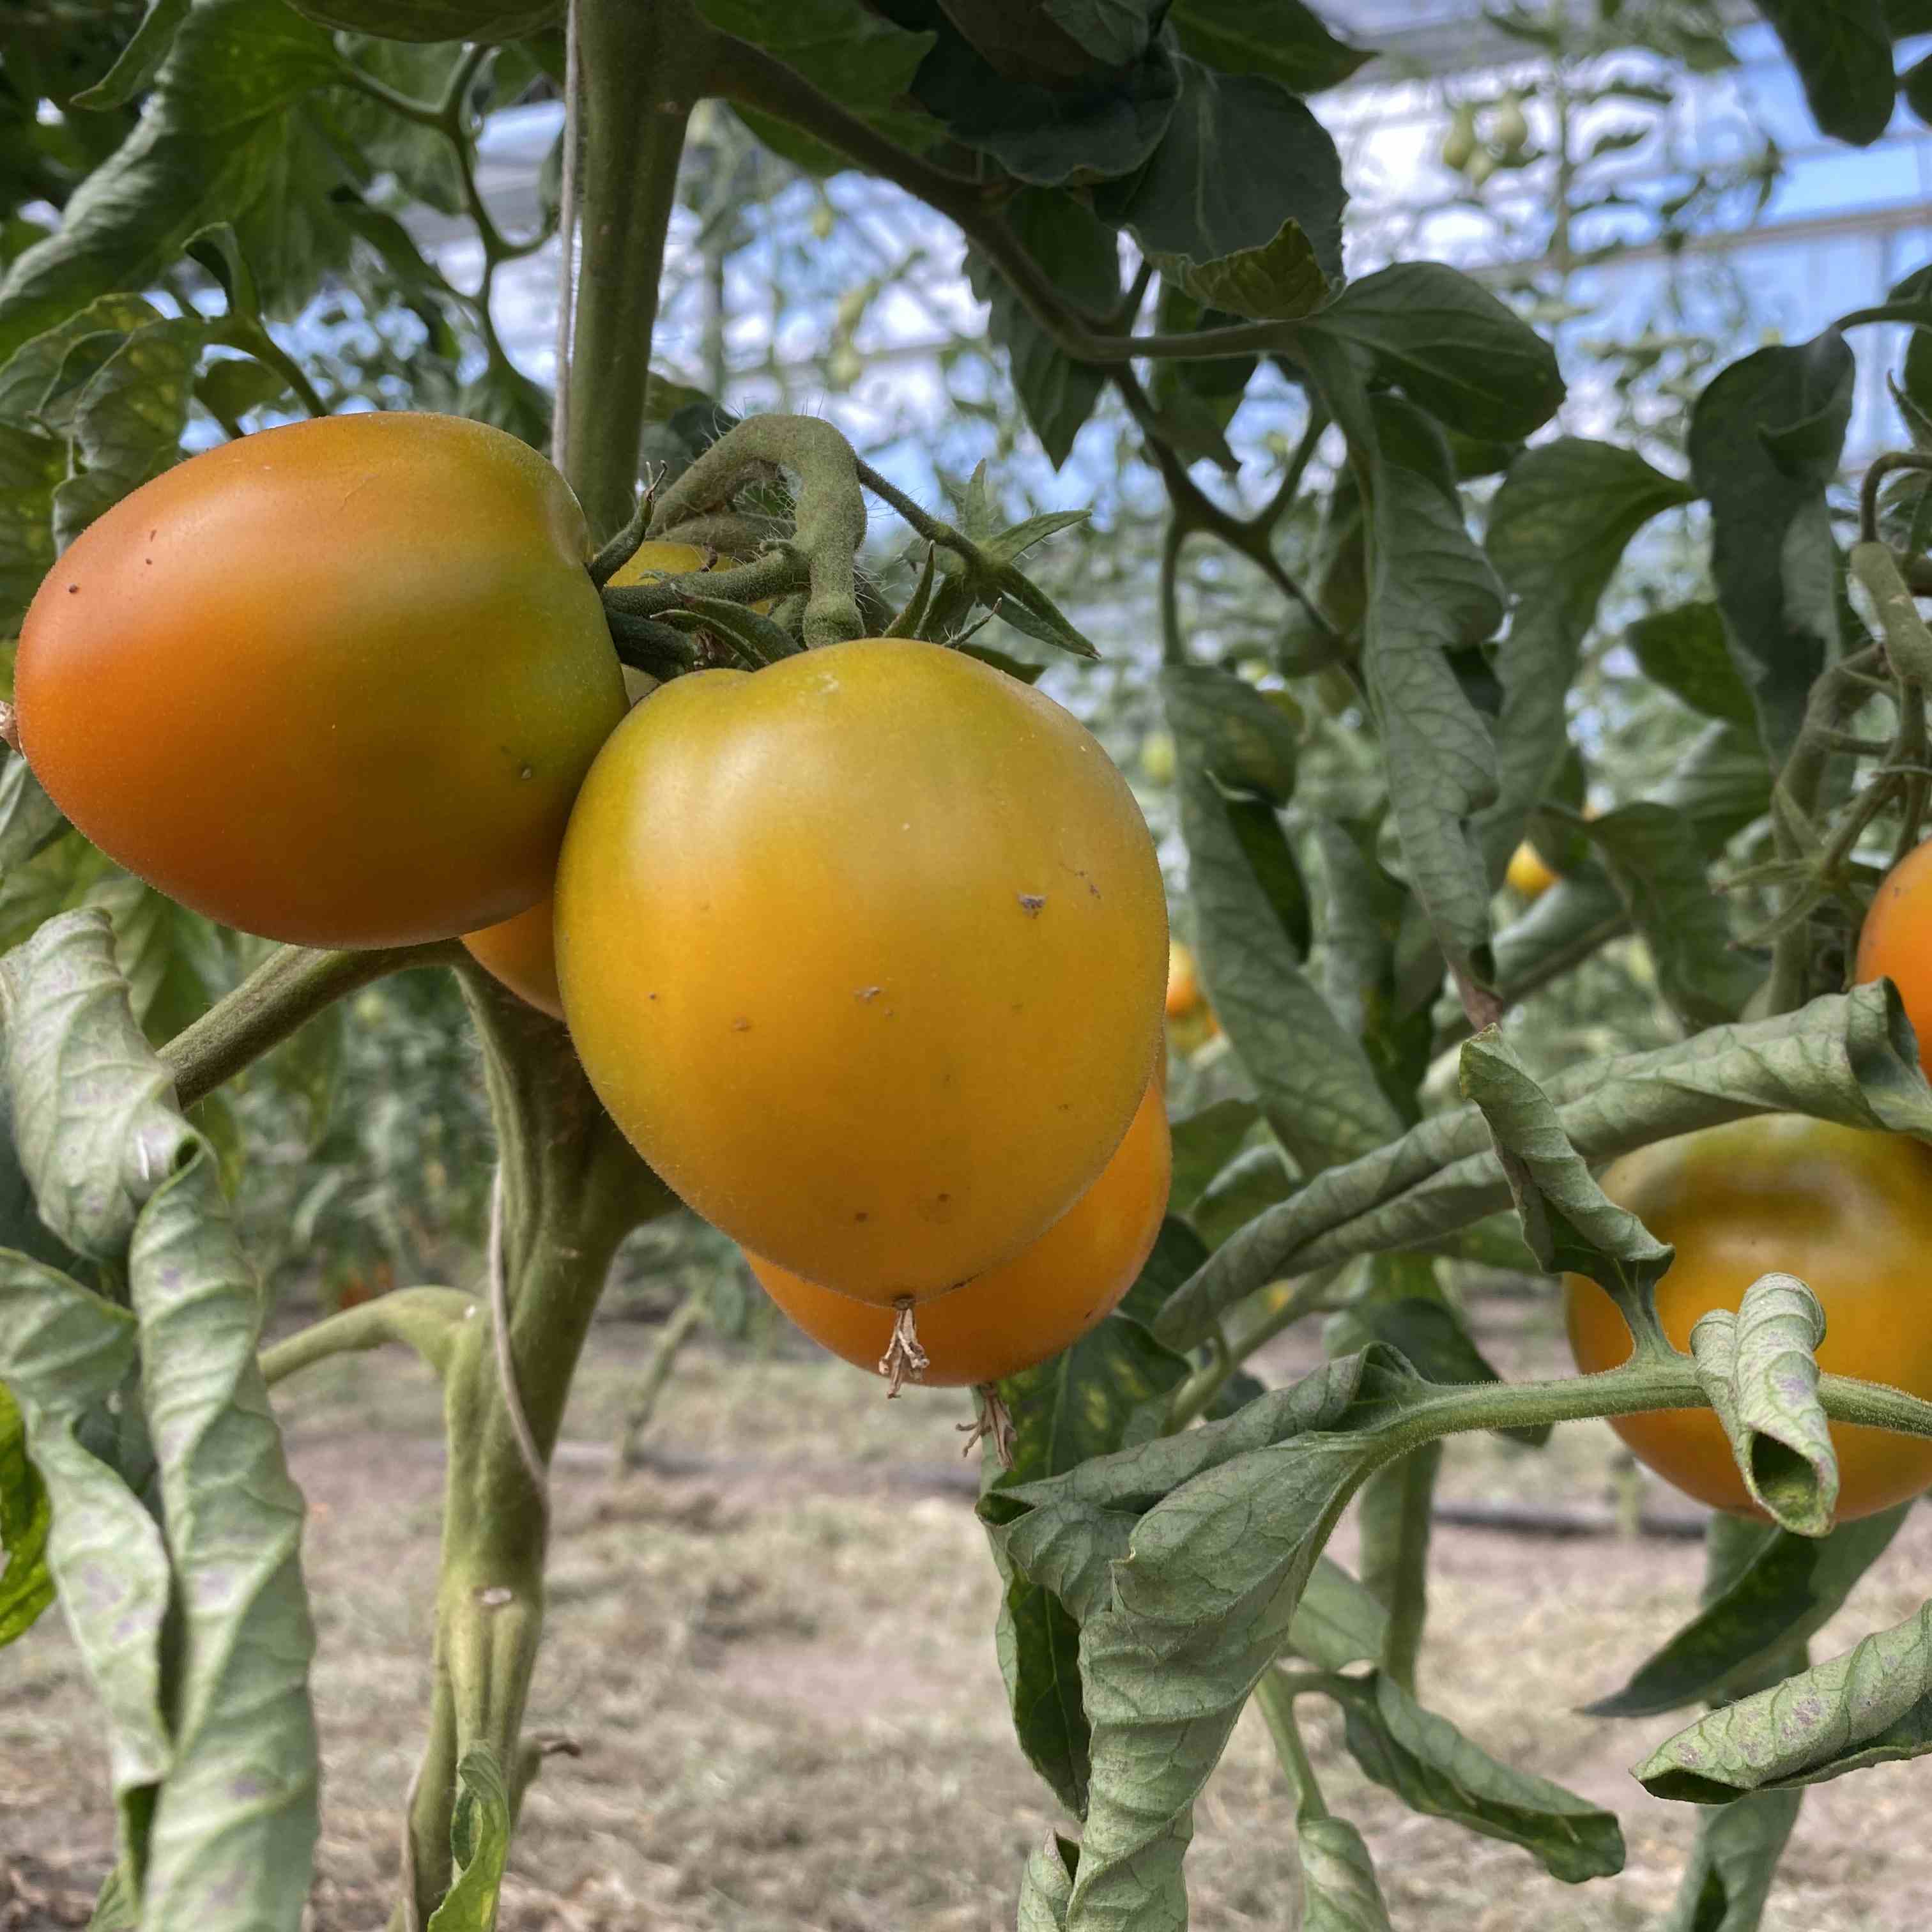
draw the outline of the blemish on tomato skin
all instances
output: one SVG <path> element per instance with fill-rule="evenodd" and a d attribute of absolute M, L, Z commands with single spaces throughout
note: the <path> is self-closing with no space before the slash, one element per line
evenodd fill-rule
<path fill-rule="evenodd" d="M 1046 903 L 1044 895 L 1020 894 L 1016 896 L 1021 908 L 1029 917 L 1036 917 Z"/>
<path fill-rule="evenodd" d="M 752 1023 L 748 1018 L 741 1016 L 733 1019 L 730 1024 L 730 1030 L 740 1033 L 747 1032 L 752 1030 Z"/>
<path fill-rule="evenodd" d="M 855 989 L 854 998 L 862 1002 L 870 1002 L 877 998 L 883 991 L 882 986 L 873 985 Z"/>

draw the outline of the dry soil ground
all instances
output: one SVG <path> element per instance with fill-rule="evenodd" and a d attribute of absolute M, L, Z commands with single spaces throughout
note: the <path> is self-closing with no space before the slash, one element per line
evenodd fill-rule
<path fill-rule="evenodd" d="M 550 1622 L 531 1724 L 574 1739 L 581 1756 L 553 1759 L 530 1798 L 501 1922 L 509 1932 L 977 1932 L 1010 1924 L 1018 1867 L 1055 1815 L 1009 1731 L 992 1641 L 995 1578 L 967 1498 L 891 1486 L 886 1472 L 954 1457 L 961 1400 L 916 1394 L 888 1408 L 873 1382 L 836 1363 L 694 1348 L 650 1439 L 721 1466 L 696 1476 L 627 1475 L 579 1460 L 559 1473 Z M 1406 1932 L 1604 1932 L 1654 1926 L 1672 1893 L 1694 1818 L 1643 1795 L 1625 1768 L 1674 1726 L 1580 1718 L 1574 1708 L 1610 1688 L 1694 1606 L 1700 1557 L 1694 1544 L 1550 1540 L 1441 1528 L 1424 1695 L 1490 1749 L 1616 1808 L 1630 1844 L 1623 1875 L 1576 1889 L 1546 1878 L 1524 1852 L 1410 1814 L 1362 1778 L 1327 1724 L 1312 1738 L 1330 1803 L 1368 1832 L 1396 1924 Z M 293 1466 L 310 1504 L 306 1556 L 321 1639 L 315 1677 L 328 1778 L 314 1932 L 378 1928 L 396 1870 L 394 1823 L 423 1709 L 441 1461 L 434 1390 L 406 1360 L 362 1357 L 324 1365 L 283 1392 Z M 100 1726 L 57 1616 L 0 1658 L 0 1932 L 83 1924 L 111 1842 Z M 1766 1922 L 1768 1932 L 1920 1932 L 1932 1916 L 1931 1763 L 1866 1772 L 1810 1794 Z M 1286 1931 L 1298 1922 L 1289 1801 L 1252 1712 L 1203 1800 L 1190 1866 L 1197 1932 Z M 1611 1438 L 1598 1426 L 1569 1429 L 1540 1456 L 1472 1438 L 1450 1447 L 1447 1492 L 1581 1506 L 1600 1499 Z M 1814 1654 L 1907 1615 L 1932 1589 L 1932 1511 L 1920 1510 Z M 596 1331 L 566 1433 L 579 1442 L 609 1439 L 654 1331 L 615 1325 Z M 1486 1312 L 1492 1352 L 1510 1373 L 1554 1360 L 1554 1331 L 1542 1310 L 1513 1304 Z"/>

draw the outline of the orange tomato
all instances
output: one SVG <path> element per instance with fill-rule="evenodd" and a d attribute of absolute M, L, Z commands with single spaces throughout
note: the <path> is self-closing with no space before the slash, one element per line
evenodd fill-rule
<path fill-rule="evenodd" d="M 436 415 L 364 412 L 270 429 L 196 455 L 134 492 L 82 532 L 44 582 L 23 622 L 15 673 L 18 730 L 28 762 L 56 803 L 109 856 L 185 904 L 244 931 L 319 946 L 377 946 L 440 938 L 508 919 L 546 890 L 577 786 L 623 710 L 622 680 L 587 562 L 584 520 L 563 478 L 523 442 L 482 424 Z"/>
<path fill-rule="evenodd" d="M 1861 929 L 1855 967 L 1856 980 L 1861 984 L 1887 976 L 1894 981 L 1918 1039 L 1922 1066 L 1932 1072 L 1932 841 L 1927 841 L 1907 854 L 1882 881 Z"/>
<path fill-rule="evenodd" d="M 693 1208 L 752 1250 L 803 1276 L 883 1304 L 934 1295 L 1011 1259 L 1073 1204 L 1124 1138 L 1160 1048 L 1166 939 L 1165 895 L 1151 838 L 1128 786 L 1090 734 L 1052 700 L 965 654 L 908 639 L 867 639 L 812 650 L 752 673 L 713 670 L 678 677 L 639 705 L 608 741 L 578 800 L 557 873 L 556 938 L 562 1003 L 583 1064 L 610 1114 L 646 1160 Z"/>
<path fill-rule="evenodd" d="M 1171 1141 L 1160 1081 L 1150 1082 L 1125 1138 L 1100 1174 L 1070 1209 L 1012 1261 L 920 1306 L 916 1331 L 929 1364 L 919 1379 L 928 1385 L 963 1386 L 998 1381 L 1046 1360 L 1076 1341 L 1119 1305 L 1153 1250 L 1167 1205 L 1171 1178 Z M 807 1335 L 846 1360 L 878 1373 L 894 1328 L 893 1311 L 815 1284 L 754 1255 L 746 1256 L 754 1273 L 774 1300 Z"/>
<path fill-rule="evenodd" d="M 1168 950 L 1168 967 L 1166 996 L 1166 1014 L 1171 1019 L 1192 1014 L 1202 1000 L 1195 957 L 1190 947 L 1184 941 L 1171 940 Z"/>
<path fill-rule="evenodd" d="M 1882 1382 L 1932 1400 L 1932 1149 L 1904 1136 L 1851 1129 L 1795 1115 L 1765 1114 L 1672 1138 L 1621 1157 L 1601 1176 L 1604 1191 L 1678 1252 L 1657 1290 L 1657 1310 L 1669 1340 L 1688 1352 L 1690 1328 L 1710 1309 L 1736 1310 L 1750 1283 L 1773 1269 L 1792 1274 L 1810 1286 L 1824 1309 L 1827 1329 L 1816 1357 L 1826 1371 Z M 1710 1410 L 1699 1408 L 1610 1418 L 1637 1458 L 1685 1492 L 1719 1509 L 1754 1512 L 1722 1427 Z M 1862 1426 L 1832 1425 L 1841 1480 L 1837 1519 L 1846 1521 L 1878 1511 L 1932 1486 L 1932 1442 Z M 1630 1355 L 1630 1336 L 1616 1304 L 1594 1282 L 1566 1276 L 1568 1333 L 1578 1367 L 1588 1373 L 1618 1366 Z"/>

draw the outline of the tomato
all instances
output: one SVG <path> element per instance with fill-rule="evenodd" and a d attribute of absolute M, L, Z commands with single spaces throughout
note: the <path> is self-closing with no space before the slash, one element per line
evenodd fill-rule
<path fill-rule="evenodd" d="M 554 894 L 548 892 L 535 905 L 508 920 L 463 937 L 464 947 L 497 980 L 526 1002 L 560 1019 L 564 1016 L 557 976 L 554 936 Z"/>
<path fill-rule="evenodd" d="M 1858 946 L 1854 975 L 1860 984 L 1887 976 L 1894 981 L 1918 1040 L 1922 1066 L 1932 1074 L 1932 840 L 1909 852 L 1882 880 L 1863 923 Z"/>
<path fill-rule="evenodd" d="M 610 587 L 636 586 L 668 577 L 734 567 L 738 560 L 725 557 L 716 552 L 681 542 L 646 540 L 609 579 Z"/>
<path fill-rule="evenodd" d="M 1902 1136 L 1852 1130 L 1796 1115 L 1761 1115 L 1658 1142 L 1613 1162 L 1601 1178 L 1605 1192 L 1678 1251 L 1656 1294 L 1658 1312 L 1672 1344 L 1688 1352 L 1690 1328 L 1710 1309 L 1736 1310 L 1750 1283 L 1773 1269 L 1797 1275 L 1816 1294 L 1827 1320 L 1817 1358 L 1826 1371 L 1882 1382 L 1932 1400 L 1932 1149 Z M 1611 1419 L 1637 1458 L 1688 1494 L 1723 1510 L 1753 1510 L 1722 1427 L 1708 1409 L 1657 1412 Z M 1840 1475 L 1838 1520 L 1867 1516 L 1932 1486 L 1932 1443 L 1869 1427 L 1832 1424 Z M 1630 1334 L 1614 1302 L 1595 1282 L 1566 1277 L 1568 1335 L 1578 1367 L 1588 1373 L 1620 1364 L 1630 1354 Z"/>
<path fill-rule="evenodd" d="M 111 856 L 173 897 L 234 927 L 313 946 L 368 946 L 436 939 L 492 924 L 529 906 L 547 889 L 577 787 L 625 707 L 621 673 L 586 565 L 587 532 L 568 485 L 542 457 L 502 431 L 451 416 L 365 412 L 268 430 L 197 455 L 139 489 L 86 529 L 43 583 L 22 626 L 15 674 L 18 731 L 34 772 L 76 826 Z"/>
<path fill-rule="evenodd" d="M 1516 847 L 1508 863 L 1505 876 L 1508 886 L 1533 903 L 1558 881 L 1558 875 L 1548 866 L 1532 844 L 1525 840 Z"/>
<path fill-rule="evenodd" d="M 1183 941 L 1170 941 L 1165 1007 L 1166 1016 L 1171 1018 L 1183 1017 L 1194 1012 L 1203 1002 L 1195 958 L 1191 949 Z"/>
<path fill-rule="evenodd" d="M 928 1385 L 962 1386 L 997 1381 L 1046 1360 L 1083 1336 L 1120 1304 L 1151 1252 L 1165 1214 L 1171 1180 L 1171 1139 L 1160 1081 L 1150 1082 L 1125 1138 L 1100 1175 L 1070 1210 L 1014 1259 L 920 1306 L 916 1332 L 929 1364 L 918 1379 Z M 817 1285 L 752 1254 L 747 1256 L 754 1273 L 775 1301 L 806 1334 L 845 1360 L 878 1372 L 892 1335 L 893 1311 Z"/>
<path fill-rule="evenodd" d="M 598 756 L 574 811 L 558 870 L 556 935 L 562 1002 L 581 1060 L 607 1108 L 646 1160 L 693 1208 L 752 1251 L 802 1275 L 880 1303 L 933 1295 L 1010 1259 L 1073 1204 L 1124 1138 L 1160 1047 L 1167 932 L 1162 884 L 1150 836 L 1124 781 L 1090 734 L 1053 700 L 968 655 L 910 639 L 867 639 L 812 650 L 752 673 L 715 670 L 678 677 L 638 706 Z"/>

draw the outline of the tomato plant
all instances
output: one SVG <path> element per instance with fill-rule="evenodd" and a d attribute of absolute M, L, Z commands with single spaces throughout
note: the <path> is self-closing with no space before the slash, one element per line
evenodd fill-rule
<path fill-rule="evenodd" d="M 386 946 L 451 936 L 519 913 L 545 890 L 576 788 L 624 706 L 620 670 L 588 574 L 586 531 L 568 485 L 540 456 L 501 432 L 454 417 L 358 414 L 264 430 L 192 458 L 129 495 L 84 531 L 43 584 L 23 622 L 16 668 L 17 730 L 33 772 L 67 815 L 110 855 L 188 905 L 246 931 L 313 946 Z"/>
<path fill-rule="evenodd" d="M 1130 790 L 1096 741 L 1060 706 L 995 668 L 916 640 L 878 638 L 807 651 L 751 674 L 722 670 L 682 677 L 644 701 L 608 742 L 580 796 L 556 876 L 558 973 L 572 1035 L 598 1094 L 640 1151 L 688 1203 L 756 1254 L 880 1304 L 932 1296 L 1011 1258 L 1069 1207 L 1120 1143 L 1158 1052 L 1166 940 L 1164 895 L 1150 839 Z"/>
<path fill-rule="evenodd" d="M 1112 1312 L 1132 1286 L 1154 1246 L 1168 1203 L 1172 1164 L 1171 1140 L 1160 1082 L 1150 1081 L 1124 1139 L 1097 1178 L 1060 1218 L 1011 1261 L 920 1306 L 917 1333 L 928 1364 L 916 1379 L 934 1386 L 964 1386 L 1002 1381 L 1057 1355 Z M 880 1372 L 892 1339 L 893 1319 L 889 1310 L 818 1284 L 753 1255 L 747 1256 L 754 1274 L 776 1304 L 814 1340 L 852 1364 Z"/>
<path fill-rule="evenodd" d="M 1923 1319 L 1924 1285 L 1932 1262 L 1932 1148 L 1900 1136 L 1853 1130 L 1798 1116 L 1766 1114 L 1659 1142 L 1614 1162 L 1602 1177 L 1604 1191 L 1677 1252 L 1656 1291 L 1656 1310 L 1669 1340 L 1688 1352 L 1691 1328 L 1712 1309 L 1736 1310 L 1753 1281 L 1774 1269 L 1798 1275 L 1820 1298 L 1826 1325 L 1816 1359 L 1826 1371 L 1880 1382 L 1932 1400 L 1932 1323 Z M 1612 1425 L 1641 1460 L 1686 1493 L 1718 1509 L 1753 1510 L 1724 1430 L 1707 1408 L 1613 1417 Z M 1932 1444 L 1876 1430 L 1834 1424 L 1840 1475 L 1838 1519 L 1851 1521 L 1909 1498 L 1932 1485 Z M 1615 1366 L 1630 1354 L 1630 1334 L 1613 1302 L 1594 1282 L 1572 1275 L 1566 1282 L 1568 1334 L 1579 1368 L 1589 1373 Z"/>

